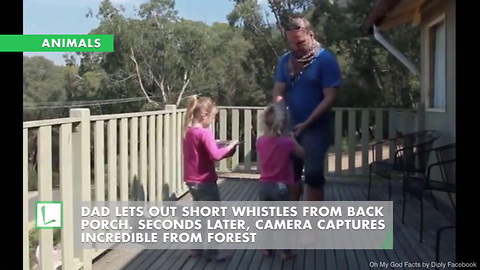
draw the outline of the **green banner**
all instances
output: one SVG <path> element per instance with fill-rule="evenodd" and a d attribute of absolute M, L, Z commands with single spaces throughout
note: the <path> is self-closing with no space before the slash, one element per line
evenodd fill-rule
<path fill-rule="evenodd" d="M 0 35 L 0 52 L 114 52 L 114 35 Z"/>

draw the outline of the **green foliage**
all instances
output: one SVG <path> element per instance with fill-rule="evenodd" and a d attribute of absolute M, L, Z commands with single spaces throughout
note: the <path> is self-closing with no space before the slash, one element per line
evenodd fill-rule
<path fill-rule="evenodd" d="M 327 48 L 331 49 L 337 55 L 340 60 L 344 81 L 342 100 L 339 106 L 362 107 L 411 107 L 419 98 L 419 78 L 413 76 L 407 68 L 390 54 L 379 42 L 369 35 L 364 25 L 375 3 L 368 0 L 358 0 L 356 1 L 349 1 L 342 5 L 336 4 L 331 4 L 327 1 L 317 2 L 311 14 L 311 18 L 317 34 Z M 420 65 L 420 30 L 409 25 L 401 25 L 389 31 L 386 36 L 396 47 L 415 63 Z"/>
<path fill-rule="evenodd" d="M 59 67 L 41 57 L 24 58 L 24 102 L 29 105 L 41 102 L 122 99 L 144 97 L 144 101 L 120 102 L 114 104 L 88 105 L 93 114 L 103 114 L 161 109 L 167 104 L 185 105 L 185 98 L 194 93 L 213 97 L 219 105 L 244 105 L 257 106 L 265 105 L 271 98 L 274 71 L 278 58 L 288 50 L 285 40 L 278 28 L 279 22 L 292 13 L 303 13 L 311 20 L 316 37 L 338 57 L 343 75 L 343 85 L 338 106 L 361 107 L 411 107 L 419 98 L 420 79 L 414 76 L 378 42 L 368 34 L 364 24 L 375 2 L 367 0 L 348 1 L 268 0 L 268 7 L 273 13 L 273 20 L 266 17 L 265 12 L 257 0 L 233 0 L 234 8 L 227 16 L 228 23 L 215 23 L 211 25 L 179 17 L 173 0 L 151 0 L 141 4 L 135 17 L 127 17 L 122 6 L 115 6 L 111 1 L 103 0 L 96 12 L 91 11 L 87 16 L 96 16 L 100 22 L 97 28 L 91 30 L 91 34 L 113 34 L 115 38 L 115 53 L 81 53 L 65 55 L 66 67 Z M 420 62 L 419 29 L 403 24 L 386 33 L 386 37 L 401 51 L 416 63 Z M 68 106 L 53 109 L 24 109 L 24 120 L 51 118 L 68 115 Z"/>
<path fill-rule="evenodd" d="M 145 103 L 141 108 L 140 111 L 152 111 L 164 109 L 157 103 L 155 102 Z"/>
<path fill-rule="evenodd" d="M 37 262 L 36 255 L 36 251 L 39 244 L 40 235 L 39 230 L 34 228 L 34 229 L 30 230 L 29 233 L 29 258 L 30 264 L 31 266 L 35 266 Z M 57 229 L 53 229 L 53 245 L 55 246 L 60 243 L 61 243 L 61 230 Z M 35 268 L 30 268 L 33 269 Z"/>

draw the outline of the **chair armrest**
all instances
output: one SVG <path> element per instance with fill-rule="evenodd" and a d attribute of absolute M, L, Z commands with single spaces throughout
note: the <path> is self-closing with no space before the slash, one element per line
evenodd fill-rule
<path fill-rule="evenodd" d="M 452 159 L 444 161 L 443 161 L 430 164 L 428 167 L 427 172 L 427 176 L 426 174 L 427 181 L 431 179 L 431 172 L 432 168 L 439 166 L 443 166 L 443 165 L 451 163 L 455 163 L 456 161 L 456 159 Z"/>
<path fill-rule="evenodd" d="M 427 141 L 419 144 L 415 144 L 415 143 L 411 145 L 405 146 L 396 150 L 395 152 L 395 156 L 396 155 L 401 152 L 406 150 L 410 150 L 416 148 L 432 143 L 431 141 Z M 432 147 L 432 148 L 418 152 L 414 153 L 417 154 L 415 155 L 420 154 L 435 151 L 436 149 Z"/>
<path fill-rule="evenodd" d="M 398 137 L 387 138 L 370 144 L 370 148 L 371 146 L 372 148 L 378 145 L 383 144 L 390 141 L 394 141 L 402 137 L 403 136 L 396 136 Z"/>
<path fill-rule="evenodd" d="M 431 144 L 434 142 L 431 140 L 423 142 L 419 144 L 417 144 L 413 143 L 413 144 L 396 149 L 396 150 L 394 154 L 395 161 L 394 159 L 394 164 L 397 165 L 397 157 L 401 156 L 401 152 L 404 152 L 410 150 L 414 150 L 415 148 L 419 149 L 417 148 L 430 144 Z M 417 156 L 421 154 L 424 154 L 434 152 L 436 151 L 436 148 L 432 147 L 431 147 L 427 149 L 423 149 L 419 151 L 418 150 L 412 154 L 414 155 L 412 156 Z"/>

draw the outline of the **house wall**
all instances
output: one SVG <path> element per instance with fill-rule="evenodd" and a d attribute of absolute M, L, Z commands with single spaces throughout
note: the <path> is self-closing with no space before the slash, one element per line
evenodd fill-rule
<path fill-rule="evenodd" d="M 447 65 L 446 70 L 447 77 L 446 78 L 446 108 L 445 112 L 431 111 L 427 110 L 425 113 L 425 129 L 437 129 L 443 134 L 437 143 L 437 145 L 455 142 L 456 138 L 455 104 L 456 82 L 456 66 L 455 62 L 456 60 L 455 45 L 456 41 L 455 36 L 455 18 L 456 14 L 455 5 L 455 0 L 445 0 L 443 1 L 436 1 L 438 4 L 422 14 L 421 34 L 422 74 L 422 102 L 426 103 L 426 90 L 428 86 L 428 36 L 428 24 L 443 14 L 445 15 L 446 31 L 446 49 L 447 53 L 446 60 Z"/>
<path fill-rule="evenodd" d="M 456 95 L 456 62 L 455 43 L 456 39 L 455 24 L 456 9 L 455 4 L 455 0 L 437 0 L 435 6 L 430 8 L 424 13 L 422 13 L 421 24 L 421 50 L 422 58 L 421 69 L 422 77 L 421 81 L 422 91 L 421 97 L 424 104 L 427 102 L 427 93 L 429 68 L 428 29 L 429 23 L 435 20 L 441 15 L 445 15 L 446 35 L 446 104 L 446 111 L 433 111 L 426 109 L 424 121 L 424 128 L 438 130 L 442 133 L 442 137 L 436 142 L 436 146 L 456 142 L 456 123 L 455 119 L 456 111 L 455 103 Z M 434 192 L 437 202 L 441 201 L 447 205 L 451 205 L 449 196 L 442 192 Z M 441 176 L 439 170 L 432 173 L 434 178 L 440 180 Z M 432 156 L 431 162 L 435 162 L 436 157 Z M 455 202 L 455 194 L 453 198 Z"/>

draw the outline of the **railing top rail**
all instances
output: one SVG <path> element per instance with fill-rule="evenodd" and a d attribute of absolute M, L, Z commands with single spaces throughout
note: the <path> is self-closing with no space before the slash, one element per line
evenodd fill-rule
<path fill-rule="evenodd" d="M 417 111 L 417 109 L 411 108 L 399 108 L 391 107 L 393 108 L 369 107 L 334 107 L 333 110 L 378 110 L 389 111 L 391 110 L 396 111 L 406 112 L 408 111 L 413 112 Z M 262 110 L 266 108 L 263 106 L 218 106 L 219 109 L 230 109 L 251 110 Z"/>
<path fill-rule="evenodd" d="M 98 115 L 94 115 L 89 118 L 93 121 L 116 120 L 115 119 L 131 118 L 148 116 L 161 115 L 171 113 L 171 111 L 161 110 L 157 111 L 147 111 L 143 112 L 125 113 L 114 114 Z"/>
<path fill-rule="evenodd" d="M 388 111 L 392 110 L 398 112 L 408 112 L 408 111 L 412 112 L 416 112 L 417 110 L 418 109 L 410 108 L 398 108 L 394 107 L 390 108 L 385 108 L 377 107 L 379 108 L 373 107 L 333 107 L 332 110 L 377 110 Z"/>
<path fill-rule="evenodd" d="M 168 114 L 172 113 L 172 111 L 166 110 L 159 110 L 157 111 L 147 111 L 143 112 L 127 113 L 113 114 L 101 115 L 97 115 L 91 116 L 91 120 L 94 121 L 101 121 L 118 119 L 131 118 L 140 117 L 151 116 Z M 186 109 L 176 109 L 175 112 L 181 112 L 186 111 Z"/>
<path fill-rule="evenodd" d="M 39 120 L 29 121 L 23 122 L 23 128 L 38 128 L 44 126 L 54 126 L 59 125 L 72 123 L 76 123 L 80 122 L 80 118 L 69 117 L 67 118 L 59 118 L 53 119 Z"/>
<path fill-rule="evenodd" d="M 261 110 L 265 109 L 265 106 L 218 106 L 218 109 L 233 109 L 250 110 Z"/>
<path fill-rule="evenodd" d="M 128 118 L 140 117 L 145 116 L 160 115 L 172 113 L 171 111 L 165 110 L 159 111 L 152 111 L 129 113 L 112 114 L 102 115 L 92 115 L 90 118 L 91 121 L 99 121 L 119 119 Z M 23 128 L 36 128 L 44 126 L 53 126 L 71 123 L 79 123 L 81 119 L 73 117 L 66 117 L 64 118 L 60 118 L 39 120 L 27 121 L 23 122 Z M 185 112 L 187 109 L 176 109 L 175 112 Z"/>

